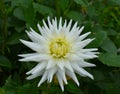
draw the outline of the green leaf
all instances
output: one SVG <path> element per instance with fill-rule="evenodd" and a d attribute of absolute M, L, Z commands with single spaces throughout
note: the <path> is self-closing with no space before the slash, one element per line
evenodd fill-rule
<path fill-rule="evenodd" d="M 109 53 L 115 53 L 116 54 L 117 53 L 117 49 L 115 45 L 112 40 L 111 41 L 108 37 L 103 43 L 101 46 L 102 49 Z"/>
<path fill-rule="evenodd" d="M 39 94 L 38 89 L 38 88 L 33 86 L 29 84 L 26 84 L 20 87 L 18 87 L 18 89 L 17 94 Z"/>
<path fill-rule="evenodd" d="M 8 39 L 7 44 L 12 45 L 20 43 L 20 39 L 27 39 L 27 37 L 25 33 L 21 34 L 22 33 L 13 33 L 11 37 Z"/>
<path fill-rule="evenodd" d="M 22 9 L 18 7 L 18 8 L 15 9 L 13 13 L 13 15 L 19 19 L 24 21 L 25 20 L 24 16 L 23 11 Z"/>
<path fill-rule="evenodd" d="M 70 93 L 75 94 L 83 94 L 83 93 L 79 87 L 74 83 L 71 81 L 69 81 L 68 86 L 67 84 L 66 88 Z"/>
<path fill-rule="evenodd" d="M 41 14 L 45 16 L 46 15 L 53 16 L 54 12 L 55 12 L 53 8 L 52 10 L 52 8 L 41 4 L 35 3 L 33 3 L 34 10 Z"/>
<path fill-rule="evenodd" d="M 116 37 L 114 41 L 119 48 L 120 48 L 120 33 L 118 33 L 117 32 Z"/>
<path fill-rule="evenodd" d="M 35 26 L 34 22 L 35 14 L 32 2 L 32 0 L 25 0 L 23 1 L 28 1 L 25 6 L 24 8 L 23 6 L 23 10 L 26 22 L 32 27 Z"/>
<path fill-rule="evenodd" d="M 116 83 L 110 82 L 109 83 L 105 82 L 104 83 L 102 82 L 97 84 L 100 88 L 104 90 L 106 92 L 103 94 L 118 94 L 119 91 L 120 93 L 120 91 L 119 87 L 114 84 Z"/>
<path fill-rule="evenodd" d="M 80 12 L 74 11 L 69 11 L 66 16 L 69 18 L 75 20 L 73 21 L 78 21 L 79 23 L 83 22 L 81 21 L 84 20 L 83 16 Z"/>
<path fill-rule="evenodd" d="M 5 90 L 2 88 L 0 88 L 0 94 L 5 94 Z"/>
<path fill-rule="evenodd" d="M 88 46 L 89 47 L 100 47 L 107 37 L 107 36 L 106 32 L 102 31 L 98 31 L 94 32 L 92 37 L 96 39 L 92 41 Z"/>
<path fill-rule="evenodd" d="M 80 5 L 84 6 L 88 5 L 87 4 L 86 0 L 74 0 L 74 2 Z"/>
<path fill-rule="evenodd" d="M 15 7 L 17 6 L 18 8 L 21 8 L 23 12 L 24 18 L 26 22 L 29 26 L 34 26 L 34 18 L 35 18 L 35 12 L 34 12 L 34 8 L 33 8 L 33 0 L 12 0 L 12 6 Z M 22 18 L 20 17 L 21 13 L 18 14 L 16 14 L 17 17 Z M 20 11 L 20 10 L 18 10 L 16 12 Z M 19 15 L 20 14 L 20 15 Z M 19 16 L 18 15 L 19 15 Z M 23 19 L 23 18 L 22 19 Z"/>
<path fill-rule="evenodd" d="M 5 83 L 5 85 L 3 87 L 5 91 L 5 94 L 16 94 L 17 85 L 16 82 L 11 79 L 11 76 L 9 76 Z"/>
<path fill-rule="evenodd" d="M 109 2 L 120 6 L 120 0 L 108 0 Z"/>
<path fill-rule="evenodd" d="M 95 7 L 93 5 L 89 5 L 88 7 L 87 5 L 87 13 L 90 18 L 94 18 L 96 14 L 95 11 L 96 13 Z"/>
<path fill-rule="evenodd" d="M 11 64 L 9 60 L 4 56 L 0 56 L 0 66 L 4 67 L 11 68 Z"/>
<path fill-rule="evenodd" d="M 92 73 L 94 75 L 94 79 L 95 81 L 103 79 L 105 79 L 105 77 L 103 73 L 103 71 L 94 70 Z M 99 74 L 99 75 L 98 76 L 98 74 Z"/>
<path fill-rule="evenodd" d="M 61 11 L 65 11 L 69 4 L 69 0 L 59 0 L 59 4 L 61 9 L 63 10 Z"/>
<path fill-rule="evenodd" d="M 104 64 L 109 66 L 116 67 L 120 67 L 120 55 L 116 55 L 111 53 L 103 53 L 105 54 L 100 54 L 98 59 Z"/>
<path fill-rule="evenodd" d="M 107 32 L 108 30 L 107 35 L 113 36 L 117 35 L 117 32 L 116 31 L 112 29 L 108 29 Z"/>

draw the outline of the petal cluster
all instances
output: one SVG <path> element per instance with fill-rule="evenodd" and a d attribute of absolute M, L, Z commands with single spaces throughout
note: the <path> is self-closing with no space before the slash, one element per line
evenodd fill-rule
<path fill-rule="evenodd" d="M 86 76 L 92 79 L 93 79 L 93 76 L 84 69 L 84 67 L 92 67 L 96 65 L 88 62 L 87 61 L 88 59 L 92 59 L 97 57 L 98 51 L 97 53 L 97 48 L 85 48 L 88 44 L 94 40 L 94 39 L 87 38 L 89 39 L 84 39 L 91 33 L 89 32 L 81 35 L 82 30 L 83 32 L 84 26 L 81 27 L 77 26 L 77 21 L 72 27 L 72 20 L 71 20 L 67 23 L 66 19 L 63 23 L 62 18 L 60 18 L 58 22 L 56 18 L 51 20 L 50 20 L 49 16 L 46 23 L 43 19 L 43 26 L 40 26 L 38 23 L 37 26 L 40 32 L 39 33 L 35 32 L 31 27 L 30 30 L 31 31 L 26 31 L 27 34 L 31 40 L 32 41 L 21 40 L 23 39 L 19 40 L 25 45 L 34 51 L 34 53 L 22 54 L 19 55 L 19 56 L 24 58 L 18 60 L 21 61 L 31 61 L 38 62 L 38 64 L 32 69 L 25 74 L 29 75 L 27 78 L 28 80 L 41 76 L 41 78 L 38 84 L 39 87 L 44 81 L 45 83 L 46 79 L 48 83 L 52 82 L 53 78 L 56 77 L 63 92 L 64 90 L 64 84 L 68 84 L 66 76 L 68 76 L 72 79 L 73 79 L 75 83 L 79 86 L 79 84 L 76 74 L 86 77 Z"/>

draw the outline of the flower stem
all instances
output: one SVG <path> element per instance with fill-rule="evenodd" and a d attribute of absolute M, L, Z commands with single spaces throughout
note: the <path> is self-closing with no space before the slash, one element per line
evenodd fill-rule
<path fill-rule="evenodd" d="M 7 36 L 7 15 L 5 6 L 4 1 L 5 0 L 1 0 L 0 5 L 0 9 L 2 22 L 1 27 L 1 34 L 2 36 L 0 37 L 3 37 L 3 42 L 1 47 L 1 51 L 3 55 L 4 54 L 5 46 L 6 43 L 5 43 Z"/>

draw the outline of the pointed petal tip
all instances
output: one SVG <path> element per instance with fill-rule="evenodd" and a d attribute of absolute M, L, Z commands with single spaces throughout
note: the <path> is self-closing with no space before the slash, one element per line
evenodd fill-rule
<path fill-rule="evenodd" d="M 38 21 L 37 26 L 39 26 L 39 22 Z"/>
<path fill-rule="evenodd" d="M 91 64 L 93 65 L 89 67 L 96 67 L 96 65 L 95 64 Z"/>
<path fill-rule="evenodd" d="M 61 89 L 63 93 L 64 91 L 64 86 L 61 86 Z"/>
<path fill-rule="evenodd" d="M 38 84 L 37 87 L 40 87 L 41 84 Z"/>
<path fill-rule="evenodd" d="M 40 87 L 42 83 L 40 82 L 42 81 L 40 81 L 37 86 Z"/>
<path fill-rule="evenodd" d="M 30 26 L 31 33 L 33 31 L 34 31 Z"/>
<path fill-rule="evenodd" d="M 50 21 L 50 17 L 48 15 L 47 20 L 48 21 Z"/>
<path fill-rule="evenodd" d="M 91 34 L 91 32 L 86 32 L 89 34 L 87 35 Z"/>
<path fill-rule="evenodd" d="M 95 40 L 95 38 L 92 38 L 91 41 Z"/>
<path fill-rule="evenodd" d="M 29 75 L 27 78 L 26 76 L 26 80 L 31 80 Z"/>
<path fill-rule="evenodd" d="M 28 34 L 30 33 L 26 30 L 24 31 Z"/>
<path fill-rule="evenodd" d="M 62 16 L 60 16 L 60 20 L 62 20 Z"/>
<path fill-rule="evenodd" d="M 25 54 L 18 54 L 19 57 L 24 57 Z"/>
<path fill-rule="evenodd" d="M 40 26 L 39 21 L 37 24 L 37 28 L 41 27 Z"/>
<path fill-rule="evenodd" d="M 24 44 L 26 44 L 27 41 L 22 39 L 19 40 Z"/>
<path fill-rule="evenodd" d="M 82 32 L 84 28 L 84 26 L 80 27 L 80 32 Z"/>
<path fill-rule="evenodd" d="M 87 76 L 93 80 L 94 80 L 94 78 L 91 74 Z"/>
<path fill-rule="evenodd" d="M 74 83 L 78 84 L 76 85 L 79 86 L 80 86 L 80 83 L 78 81 Z"/>
<path fill-rule="evenodd" d="M 33 74 L 32 73 L 31 69 L 30 71 L 26 72 L 26 76 L 27 75 Z"/>
<path fill-rule="evenodd" d="M 89 77 L 93 80 L 94 80 L 94 77 L 93 76 Z"/>
<path fill-rule="evenodd" d="M 21 42 L 25 40 L 22 39 L 19 39 Z"/>
<path fill-rule="evenodd" d="M 16 55 L 20 57 L 21 57 L 21 54 Z"/>
<path fill-rule="evenodd" d="M 95 53 L 99 55 L 100 53 L 101 52 L 97 52 Z M 98 50 L 98 49 L 97 48 L 97 50 Z M 97 55 L 97 57 L 98 57 L 98 56 Z"/>
<path fill-rule="evenodd" d="M 17 60 L 21 62 L 25 60 L 22 59 Z"/>
<path fill-rule="evenodd" d="M 86 27 L 84 26 L 80 27 L 84 29 Z"/>

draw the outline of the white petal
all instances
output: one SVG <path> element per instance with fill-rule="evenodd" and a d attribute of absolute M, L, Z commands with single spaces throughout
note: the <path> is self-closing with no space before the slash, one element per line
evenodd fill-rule
<path fill-rule="evenodd" d="M 69 32 L 71 28 L 72 20 L 70 20 L 67 27 L 66 28 L 67 32 Z"/>
<path fill-rule="evenodd" d="M 83 48 L 88 45 L 88 44 L 94 40 L 94 38 L 92 39 L 87 39 L 83 41 L 79 42 L 78 41 L 75 45 L 78 47 L 81 47 L 78 49 Z"/>
<path fill-rule="evenodd" d="M 73 63 L 72 66 L 74 69 L 74 71 L 75 69 L 77 73 L 82 76 L 87 76 L 91 78 L 92 80 L 93 78 L 93 76 L 82 68 L 79 67 L 78 64 Z"/>
<path fill-rule="evenodd" d="M 29 76 L 25 79 L 30 80 L 42 75 L 44 73 L 44 69 L 43 71 L 41 71 L 32 75 Z"/>
<path fill-rule="evenodd" d="M 63 91 L 64 91 L 64 87 L 62 78 L 58 72 L 56 75 L 60 86 L 62 90 Z"/>
<path fill-rule="evenodd" d="M 27 41 L 20 39 L 21 42 L 28 47 L 35 51 L 39 51 L 41 48 L 39 44 L 37 43 Z"/>
<path fill-rule="evenodd" d="M 77 40 L 79 36 L 78 37 L 77 32 L 79 28 L 80 27 L 76 27 L 73 32 L 70 32 L 66 33 L 66 36 L 69 41 L 75 43 L 73 42 L 78 42 L 75 40 Z M 75 33 L 75 31 L 76 31 L 76 32 Z"/>
<path fill-rule="evenodd" d="M 79 83 L 74 72 L 70 72 L 69 70 L 66 70 L 66 74 L 72 78 L 79 87 Z"/>
<path fill-rule="evenodd" d="M 34 68 L 26 73 L 27 74 L 34 74 L 34 73 L 42 71 L 45 67 L 46 66 L 46 62 L 41 62 L 43 63 L 38 63 Z"/>
<path fill-rule="evenodd" d="M 91 32 L 88 32 L 84 34 L 79 37 L 78 41 L 80 41 L 87 37 Z"/>
<path fill-rule="evenodd" d="M 59 32 L 61 30 L 62 26 L 62 17 L 60 17 L 59 24 Z"/>
<path fill-rule="evenodd" d="M 58 67 L 62 70 L 64 69 L 64 63 L 62 59 L 60 62 L 60 60 L 56 62 Z"/>
<path fill-rule="evenodd" d="M 70 62 L 65 62 L 64 67 L 65 65 L 65 69 L 66 67 L 69 71 L 74 72 L 73 68 L 71 66 Z"/>
<path fill-rule="evenodd" d="M 35 67 L 37 68 L 30 74 L 34 74 L 39 72 L 45 69 L 46 65 L 47 65 L 46 62 L 42 62 L 44 63 L 40 63 L 39 66 Z"/>
<path fill-rule="evenodd" d="M 47 69 L 53 68 L 56 64 L 57 63 L 52 60 L 49 60 L 46 68 Z"/>
<path fill-rule="evenodd" d="M 84 62 L 78 62 L 78 65 L 81 67 L 95 67 L 97 65 L 94 64 L 83 61 Z"/>
<path fill-rule="evenodd" d="M 84 54 L 80 53 L 80 55 L 78 52 L 79 57 L 83 58 L 84 59 L 92 59 L 98 57 L 98 56 L 93 54 L 89 55 L 90 54 L 86 54 L 82 53 Z"/>
<path fill-rule="evenodd" d="M 49 29 L 47 25 L 43 19 L 43 22 L 45 29 L 49 31 Z"/>
<path fill-rule="evenodd" d="M 85 54 L 93 56 L 98 57 L 98 56 L 94 54 L 99 54 L 99 52 L 86 52 Z"/>
<path fill-rule="evenodd" d="M 39 30 L 42 35 L 43 37 L 44 35 L 44 39 L 46 37 L 46 33 L 43 29 L 38 23 L 37 26 Z"/>
<path fill-rule="evenodd" d="M 66 19 L 63 26 L 63 28 L 66 28 L 67 23 Z"/>
<path fill-rule="evenodd" d="M 47 38 L 45 39 L 49 41 L 50 38 L 53 37 L 52 32 L 51 34 L 51 30 L 48 30 L 44 27 L 42 27 L 42 28 L 44 32 L 43 35 L 44 33 L 44 37 Z"/>
<path fill-rule="evenodd" d="M 56 67 L 53 68 L 48 70 L 49 71 L 48 76 L 47 80 L 48 78 L 48 82 L 52 82 L 53 77 L 54 75 L 57 71 Z"/>
<path fill-rule="evenodd" d="M 77 33 L 79 36 L 82 31 L 83 31 L 84 27 L 83 25 L 80 29 L 80 31 L 79 29 Z"/>
<path fill-rule="evenodd" d="M 31 56 L 38 55 L 38 53 L 32 53 L 28 54 L 20 54 L 17 56 L 23 57 L 27 57 Z"/>
<path fill-rule="evenodd" d="M 30 32 L 26 31 L 25 31 L 29 37 L 33 42 L 37 42 L 38 44 L 38 38 L 35 37 L 30 34 Z"/>
<path fill-rule="evenodd" d="M 81 58 L 78 54 L 80 53 L 74 53 L 76 54 L 70 53 L 66 55 L 66 58 L 71 61 L 74 61 L 82 59 Z"/>
<path fill-rule="evenodd" d="M 55 20 L 52 20 L 53 29 L 56 31 L 57 29 L 57 21 L 55 17 Z"/>
<path fill-rule="evenodd" d="M 43 75 L 39 83 L 38 82 L 38 87 L 45 81 L 46 81 L 48 75 L 48 71 L 45 71 L 45 73 L 43 73 Z"/>
<path fill-rule="evenodd" d="M 51 31 L 53 31 L 53 26 L 51 22 L 49 16 L 48 19 L 48 25 Z"/>
<path fill-rule="evenodd" d="M 48 55 L 44 54 L 37 54 L 37 55 L 26 57 L 22 59 L 19 59 L 19 61 L 34 61 L 39 62 L 43 60 L 47 60 L 50 59 Z"/>
<path fill-rule="evenodd" d="M 99 49 L 95 48 L 92 48 L 88 49 L 83 49 L 80 51 L 84 52 L 88 52 L 97 51 Z"/>
<path fill-rule="evenodd" d="M 70 33 L 74 34 L 72 33 L 75 33 L 76 30 L 75 30 L 77 27 L 78 22 L 76 22 L 73 26 L 70 32 Z"/>
<path fill-rule="evenodd" d="M 66 85 L 68 83 L 65 75 L 65 70 L 63 70 L 59 69 L 58 72 L 59 75 L 61 76 L 65 83 Z"/>
<path fill-rule="evenodd" d="M 32 39 L 34 36 L 34 40 L 37 40 L 35 41 L 39 40 L 38 43 L 43 42 L 41 43 L 45 42 L 45 38 L 36 32 L 31 28 L 30 27 L 31 32 L 30 30 L 29 35 L 31 35 Z"/>

